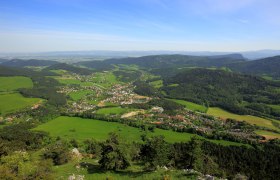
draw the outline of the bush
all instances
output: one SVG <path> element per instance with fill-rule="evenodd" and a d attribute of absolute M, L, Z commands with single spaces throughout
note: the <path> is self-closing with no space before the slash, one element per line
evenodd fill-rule
<path fill-rule="evenodd" d="M 53 163 L 56 165 L 61 165 L 67 163 L 70 159 L 71 157 L 68 148 L 68 144 L 62 141 L 59 141 L 54 144 L 46 148 L 45 153 L 44 151 L 43 158 L 46 159 L 52 159 Z"/>

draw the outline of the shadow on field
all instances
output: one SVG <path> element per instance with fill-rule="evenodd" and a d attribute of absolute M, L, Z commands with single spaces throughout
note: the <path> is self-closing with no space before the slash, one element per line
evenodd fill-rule
<path fill-rule="evenodd" d="M 117 174 L 123 176 L 129 176 L 131 178 L 135 178 L 141 176 L 145 174 L 149 174 L 153 172 L 151 171 L 138 171 L 136 172 L 131 170 L 117 171 L 108 171 L 101 169 L 99 165 L 85 162 L 81 162 L 83 163 L 80 163 L 80 166 L 86 169 L 89 174 L 97 173 L 98 174 L 105 174 L 107 172 L 111 172 L 115 174 Z"/>

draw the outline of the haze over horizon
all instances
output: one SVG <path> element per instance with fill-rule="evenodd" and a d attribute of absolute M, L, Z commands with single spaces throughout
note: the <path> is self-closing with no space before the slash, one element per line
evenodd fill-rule
<path fill-rule="evenodd" d="M 208 0 L 192 1 L 176 0 L 172 1 L 162 0 L 138 0 L 134 1 L 124 0 L 115 1 L 111 0 L 104 1 L 100 0 L 32 0 L 24 1 L 16 0 L 0 1 L 0 52 L 31 52 L 64 51 L 107 50 L 124 51 L 122 50 L 141 51 L 167 50 L 174 51 L 206 51 L 233 52 L 264 49 L 280 49 L 280 27 L 280 1 L 274 0 Z"/>

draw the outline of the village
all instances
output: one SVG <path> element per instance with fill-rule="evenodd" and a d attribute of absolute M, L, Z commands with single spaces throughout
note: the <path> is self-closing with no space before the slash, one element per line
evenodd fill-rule
<path fill-rule="evenodd" d="M 199 134 L 203 136 L 211 136 L 217 132 L 221 132 L 226 135 L 236 139 L 251 140 L 258 140 L 262 138 L 251 131 L 246 128 L 242 128 L 242 126 L 251 126 L 247 124 L 241 124 L 233 120 L 222 120 L 206 114 L 185 109 L 177 112 L 176 115 L 170 115 L 166 114 L 164 108 L 157 106 L 152 106 L 149 110 L 141 109 L 132 109 L 124 113 L 116 113 L 102 114 L 106 117 L 126 119 L 128 121 L 132 121 L 141 122 L 154 125 L 161 128 L 173 129 L 173 130 L 181 132 L 189 132 Z M 73 74 L 67 78 L 73 78 L 77 80 L 81 80 L 83 82 L 94 82 L 90 85 L 85 86 L 79 85 L 67 85 L 60 88 L 59 93 L 63 93 L 69 96 L 69 101 L 66 109 L 66 113 L 75 113 L 92 112 L 94 115 L 98 109 L 116 107 L 124 108 L 128 105 L 139 104 L 147 104 L 152 98 L 136 94 L 134 91 L 135 86 L 131 83 L 119 83 L 117 82 L 113 83 L 109 82 L 110 86 L 106 88 L 101 85 L 104 84 L 108 84 L 107 79 L 103 76 L 97 80 L 93 81 L 94 76 L 85 76 Z M 88 93 L 83 95 L 79 100 L 74 101 L 71 97 L 71 93 L 78 93 L 84 91 L 89 91 Z"/>

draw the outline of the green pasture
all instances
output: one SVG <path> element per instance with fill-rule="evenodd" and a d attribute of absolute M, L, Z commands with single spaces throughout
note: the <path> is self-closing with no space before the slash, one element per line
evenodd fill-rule
<path fill-rule="evenodd" d="M 155 88 L 161 88 L 163 85 L 163 81 L 161 80 L 156 80 L 158 81 L 154 81 L 150 82 L 150 86 L 151 85 Z"/>
<path fill-rule="evenodd" d="M 119 83 L 115 75 L 111 72 L 99 72 L 94 74 L 92 80 L 94 84 L 95 82 L 95 84 L 105 88 L 108 88 L 114 85 L 115 84 Z"/>
<path fill-rule="evenodd" d="M 107 180 L 105 179 L 112 180 L 129 180 L 133 179 L 138 180 L 157 180 L 164 179 L 164 177 L 168 177 L 171 179 L 186 180 L 184 179 L 193 180 L 197 179 L 196 175 L 188 174 L 181 170 L 177 170 L 167 171 L 163 169 L 159 169 L 156 171 L 149 172 L 147 171 L 143 171 L 143 167 L 139 166 L 141 165 L 133 164 L 125 170 L 122 170 L 117 172 L 109 171 L 104 171 L 99 168 L 98 160 L 94 159 L 83 159 L 82 162 L 86 162 L 88 165 L 88 171 L 86 168 L 78 169 L 75 168 L 76 162 L 72 162 L 62 165 L 54 167 L 54 171 L 56 176 L 56 179 L 61 180 L 68 179 L 68 177 L 74 173 L 74 174 L 78 175 L 85 175 L 85 179 L 94 180 Z"/>
<path fill-rule="evenodd" d="M 128 141 L 140 141 L 140 137 L 144 132 L 138 128 L 131 127 L 127 125 L 114 122 L 109 122 L 97 120 L 90 119 L 86 119 L 75 117 L 70 117 L 62 116 L 47 122 L 39 126 L 34 129 L 49 132 L 51 136 L 55 137 L 59 136 L 62 138 L 70 140 L 74 138 L 75 140 L 82 141 L 91 138 L 101 141 L 105 140 L 110 132 L 115 132 L 119 133 L 121 137 L 122 137 Z M 163 135 L 167 141 L 171 143 L 178 142 L 186 142 L 190 140 L 194 135 L 189 133 L 182 133 L 176 132 L 169 130 L 164 130 L 156 128 L 154 132 L 147 132 L 147 136 Z M 209 140 L 215 143 L 225 145 L 244 145 L 242 144 L 228 141 L 218 140 Z"/>
<path fill-rule="evenodd" d="M 113 114 L 118 114 L 116 115 L 121 114 L 123 114 L 130 111 L 129 109 L 118 107 L 109 107 L 105 108 L 102 108 L 96 111 L 98 112 L 95 113 L 104 115 Z"/>
<path fill-rule="evenodd" d="M 67 78 L 66 78 L 59 77 L 55 79 L 58 80 L 61 84 L 68 85 L 72 85 L 70 84 L 76 85 L 87 86 L 91 86 L 95 83 L 89 82 L 83 82 L 77 79 Z"/>
<path fill-rule="evenodd" d="M 62 84 L 68 85 L 71 84 L 75 84 L 80 85 L 82 82 L 80 80 L 68 78 L 62 78 L 60 77 L 55 79 L 57 80 Z"/>
<path fill-rule="evenodd" d="M 205 106 L 194 103 L 188 101 L 176 99 L 167 99 L 173 101 L 179 104 L 183 105 L 188 109 L 195 111 L 203 112 L 203 113 L 207 112 L 207 107 L 205 107 Z"/>
<path fill-rule="evenodd" d="M 8 113 L 12 113 L 28 107 L 30 107 L 34 104 L 35 104 L 42 100 L 38 98 L 26 98 L 21 95 L 22 94 L 16 93 L 12 93 L 8 94 L 9 93 L 5 94 L 0 94 L 0 114 L 4 115 Z"/>
<path fill-rule="evenodd" d="M 277 138 L 280 139 L 280 134 L 278 133 L 271 132 L 269 131 L 262 130 L 259 130 L 255 131 L 256 134 L 264 136 L 269 139 Z"/>
<path fill-rule="evenodd" d="M 27 77 L 19 76 L 15 76 L 11 77 L 0 77 L 0 91 L 12 91 L 16 90 L 20 88 L 31 88 L 33 87 L 33 83 L 31 79 Z"/>
<path fill-rule="evenodd" d="M 69 93 L 70 98 L 75 101 L 77 101 L 81 99 L 87 95 L 95 92 L 88 90 L 79 90 L 81 91 L 73 92 Z"/>
<path fill-rule="evenodd" d="M 267 105 L 270 107 L 274 110 L 279 111 L 280 113 L 280 105 Z"/>
<path fill-rule="evenodd" d="M 175 87 L 179 86 L 179 84 L 169 84 L 168 87 Z"/>
<path fill-rule="evenodd" d="M 240 115 L 232 113 L 231 113 L 220 108 L 214 107 L 210 107 L 212 108 L 208 108 L 207 114 L 217 117 L 223 118 L 225 119 L 229 118 L 234 119 L 240 121 L 245 121 L 249 123 L 250 124 L 259 126 L 264 127 L 270 128 L 276 130 L 280 130 L 272 124 L 272 120 L 266 119 L 259 117 L 248 115 Z"/>

